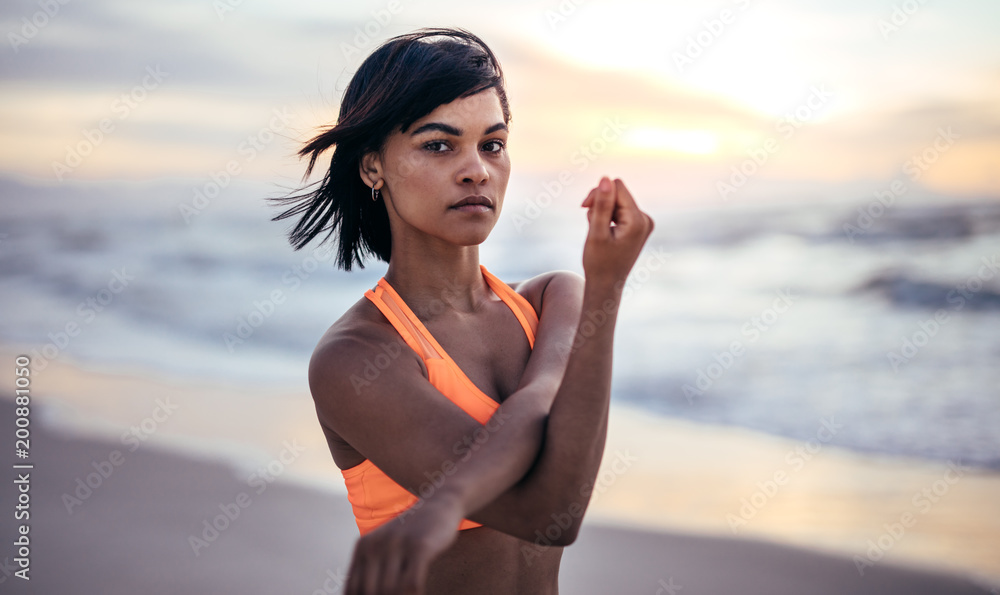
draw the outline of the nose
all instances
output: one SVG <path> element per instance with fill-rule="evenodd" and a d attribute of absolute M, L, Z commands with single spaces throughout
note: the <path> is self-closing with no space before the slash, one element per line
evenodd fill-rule
<path fill-rule="evenodd" d="M 470 184 L 481 185 L 485 183 L 489 180 L 489 174 L 484 161 L 477 148 L 476 150 L 470 152 L 470 154 L 463 162 L 457 173 L 457 182 L 461 184 Z"/>

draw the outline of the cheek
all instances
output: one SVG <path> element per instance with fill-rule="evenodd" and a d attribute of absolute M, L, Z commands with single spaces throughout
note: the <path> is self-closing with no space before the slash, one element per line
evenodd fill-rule
<path fill-rule="evenodd" d="M 386 182 L 390 189 L 394 210 L 412 225 L 433 211 L 427 202 L 440 194 L 439 170 L 425 159 L 421 159 L 417 156 L 406 159 L 399 159 L 393 162 L 391 167 L 386 169 Z"/>
<path fill-rule="evenodd" d="M 500 186 L 505 189 L 509 180 L 511 170 L 509 158 L 508 158 L 499 163 L 494 174 L 495 177 Z"/>
<path fill-rule="evenodd" d="M 403 150 L 389 154 L 387 161 L 389 166 L 386 173 L 401 182 L 408 183 L 415 179 L 423 172 L 427 170 L 426 160 L 423 154 L 418 151 Z"/>
<path fill-rule="evenodd" d="M 395 186 L 401 197 L 405 197 L 408 202 L 421 203 L 429 199 L 440 196 L 442 187 L 446 185 L 447 177 L 439 165 L 426 161 L 422 163 L 418 160 L 414 160 L 398 170 L 394 176 Z"/>
<path fill-rule="evenodd" d="M 386 182 L 394 192 L 394 196 L 401 200 L 413 194 L 420 194 L 428 183 L 429 174 L 433 171 L 426 156 L 419 151 L 403 148 L 387 152 L 384 162 Z"/>

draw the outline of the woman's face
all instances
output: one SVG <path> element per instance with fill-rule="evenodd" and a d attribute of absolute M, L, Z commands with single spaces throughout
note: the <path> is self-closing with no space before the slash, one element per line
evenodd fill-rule
<path fill-rule="evenodd" d="M 362 162 L 362 177 L 368 186 L 383 180 L 381 190 L 389 215 L 394 244 L 406 241 L 405 236 L 429 236 L 454 244 L 465 246 L 478 245 L 488 237 L 499 216 L 510 173 L 510 163 L 506 145 L 508 133 L 498 95 L 493 88 L 443 105 L 413 124 L 405 133 L 398 130 L 387 139 L 381 155 L 370 154 Z M 465 199 L 489 203 L 489 206 L 455 206 Z"/>

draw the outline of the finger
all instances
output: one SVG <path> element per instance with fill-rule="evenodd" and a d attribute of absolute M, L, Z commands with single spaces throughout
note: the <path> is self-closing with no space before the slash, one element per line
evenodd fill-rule
<path fill-rule="evenodd" d="M 589 236 L 598 239 L 603 239 L 610 236 L 610 225 L 615 204 L 614 189 L 615 187 L 607 177 L 602 177 L 595 194 L 590 209 L 590 223 Z"/>
<path fill-rule="evenodd" d="M 621 224 L 627 224 L 636 220 L 639 209 L 632 196 L 621 179 L 615 179 L 615 208 L 614 213 L 616 217 L 615 222 Z"/>
<path fill-rule="evenodd" d="M 589 207 L 593 206 L 596 195 L 600 192 L 599 183 L 597 187 L 596 185 L 588 194 L 581 206 L 588 208 L 587 214 L 588 228 L 595 212 Z"/>
<path fill-rule="evenodd" d="M 581 207 L 589 207 L 592 203 L 594 194 L 598 191 L 598 187 L 595 186 L 595 188 L 591 189 L 587 196 L 581 204 Z"/>
<path fill-rule="evenodd" d="M 382 572 L 383 565 L 381 562 L 381 556 L 374 553 L 378 548 L 373 548 L 372 552 L 365 556 L 363 573 L 362 578 L 362 593 L 365 595 L 373 595 L 381 592 L 379 589 L 379 582 Z"/>
<path fill-rule="evenodd" d="M 380 587 L 377 593 L 389 593 L 406 592 L 402 574 L 403 570 L 404 559 L 402 554 L 398 548 L 391 548 L 385 555 L 382 566 L 381 580 Z"/>
<path fill-rule="evenodd" d="M 361 595 L 364 572 L 362 560 L 358 554 L 356 546 L 354 552 L 349 569 L 347 579 L 344 590 L 344 595 Z"/>
<path fill-rule="evenodd" d="M 402 571 L 400 584 L 404 591 L 407 595 L 423 595 L 425 591 L 427 576 L 429 570 L 430 560 L 420 555 L 415 555 L 408 558 Z"/>
<path fill-rule="evenodd" d="M 623 226 L 623 230 L 634 229 L 638 231 L 645 231 L 647 234 L 652 232 L 652 220 L 647 214 L 640 210 L 636 202 L 622 180 L 616 178 L 615 182 L 616 186 L 616 204 L 614 214 L 614 220 L 617 226 Z"/>
<path fill-rule="evenodd" d="M 639 210 L 638 206 L 631 193 L 620 178 L 616 178 L 614 181 L 617 192 L 616 196 L 617 200 L 616 204 L 620 204 L 627 208 Z"/>

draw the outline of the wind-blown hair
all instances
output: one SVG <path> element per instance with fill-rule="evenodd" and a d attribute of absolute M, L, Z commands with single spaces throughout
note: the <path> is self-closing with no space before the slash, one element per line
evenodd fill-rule
<path fill-rule="evenodd" d="M 371 189 L 360 177 L 360 159 L 370 152 L 380 153 L 389 135 L 398 130 L 405 132 L 415 122 L 441 105 L 493 88 L 499 96 L 505 122 L 509 124 L 510 116 L 502 70 L 496 56 L 480 38 L 462 29 L 434 28 L 420 30 L 392 38 L 375 50 L 362 64 L 349 83 L 341 103 L 338 121 L 310 140 L 297 154 L 310 159 L 303 180 L 308 178 L 321 154 L 333 147 L 329 169 L 323 179 L 300 189 L 300 193 L 271 199 L 275 203 L 289 208 L 274 217 L 274 221 L 298 217 L 298 221 L 288 234 L 291 245 L 298 250 L 326 230 L 322 243 L 337 233 L 337 266 L 349 272 L 355 263 L 363 269 L 365 257 L 371 255 L 389 263 L 392 245 L 389 221 L 384 201 L 371 201 Z"/>

